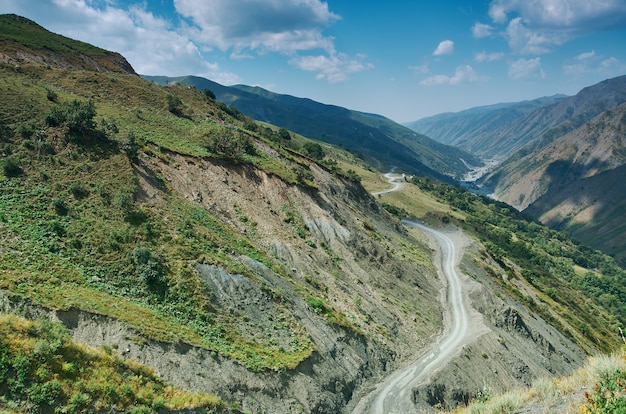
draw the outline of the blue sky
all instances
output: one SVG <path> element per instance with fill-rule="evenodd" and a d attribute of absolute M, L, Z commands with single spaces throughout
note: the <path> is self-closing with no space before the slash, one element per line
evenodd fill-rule
<path fill-rule="evenodd" d="M 1 0 L 0 13 L 15 13 L 29 18 L 52 31 L 122 53 L 139 73 L 153 75 L 199 75 L 226 85 L 237 84 L 258 85 L 270 90 L 362 111 L 382 114 L 400 123 L 443 112 L 458 111 L 475 106 L 529 99 L 560 93 L 574 94 L 584 87 L 626 73 L 626 0 L 524 0 L 444 1 L 298 0 Z"/>

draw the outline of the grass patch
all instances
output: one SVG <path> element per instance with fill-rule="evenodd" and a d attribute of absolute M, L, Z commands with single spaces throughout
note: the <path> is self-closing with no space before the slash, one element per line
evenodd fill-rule
<path fill-rule="evenodd" d="M 120 410 L 126 412 L 137 412 L 194 408 L 225 409 L 229 406 L 215 396 L 181 391 L 163 381 L 150 369 L 137 363 L 125 361 L 106 349 L 97 349 L 74 343 L 62 324 L 45 321 L 30 321 L 6 314 L 0 314 L 0 387 L 1 392 L 0 404 L 14 407 L 15 411 L 58 412 L 79 412 Z"/>
<path fill-rule="evenodd" d="M 460 407 L 452 412 L 459 414 L 492 414 L 522 412 L 578 412 L 588 414 L 594 413 L 598 414 L 619 413 L 626 412 L 626 349 L 615 354 L 590 357 L 585 364 L 571 375 L 552 379 L 543 378 L 538 380 L 530 387 L 516 390 L 500 395 L 483 397 L 471 403 L 466 407 Z"/>

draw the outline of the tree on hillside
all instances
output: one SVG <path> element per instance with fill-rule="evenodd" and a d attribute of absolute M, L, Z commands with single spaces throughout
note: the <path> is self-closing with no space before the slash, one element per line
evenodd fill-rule
<path fill-rule="evenodd" d="M 177 96 L 172 94 L 168 94 L 166 98 L 167 105 L 168 109 L 168 111 L 175 115 L 180 116 L 184 115 L 183 114 L 182 106 L 183 106 L 181 99 Z"/>
<path fill-rule="evenodd" d="M 214 101 L 215 99 L 216 101 L 216 96 L 214 93 L 214 92 L 207 88 L 208 89 L 204 89 L 203 94 L 209 99 Z"/>
<path fill-rule="evenodd" d="M 207 140 L 206 148 L 212 153 L 230 158 L 238 158 L 247 153 L 251 153 L 254 148 L 248 136 L 242 132 L 230 129 L 226 129 L 218 133 L 214 133 L 206 136 Z"/>
<path fill-rule="evenodd" d="M 284 128 L 280 128 L 278 132 L 279 137 L 284 140 L 291 140 L 291 136 L 288 130 Z"/>
<path fill-rule="evenodd" d="M 308 142 L 303 145 L 303 148 L 308 156 L 315 160 L 320 160 L 324 158 L 325 154 L 323 149 L 320 144 L 311 142 Z"/>

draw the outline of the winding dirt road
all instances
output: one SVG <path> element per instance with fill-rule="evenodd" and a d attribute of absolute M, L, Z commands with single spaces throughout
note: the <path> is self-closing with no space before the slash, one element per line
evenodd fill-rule
<path fill-rule="evenodd" d="M 388 189 L 382 190 L 383 191 L 372 192 L 372 195 L 376 196 L 397 191 L 401 188 L 402 188 L 402 183 L 397 180 L 404 179 L 404 175 L 400 176 L 398 176 L 391 171 L 391 172 L 385 174 L 384 176 L 391 185 L 392 183 L 392 187 Z"/>
<path fill-rule="evenodd" d="M 425 233 L 436 246 L 439 253 L 435 265 L 445 278 L 447 286 L 442 295 L 442 305 L 444 309 L 444 328 L 439 340 L 435 343 L 421 356 L 409 365 L 393 373 L 380 384 L 376 389 L 357 404 L 352 413 L 386 414 L 415 412 L 415 408 L 411 400 L 412 389 L 427 379 L 430 374 L 450 361 L 454 354 L 462 348 L 472 336 L 469 327 L 472 322 L 465 301 L 462 279 L 456 269 L 462 253 L 456 237 L 449 237 L 446 233 L 428 227 L 414 221 L 404 220 L 406 226 L 416 228 Z M 390 191 L 395 191 L 399 188 L 396 175 L 389 173 L 384 176 L 395 188 Z"/>

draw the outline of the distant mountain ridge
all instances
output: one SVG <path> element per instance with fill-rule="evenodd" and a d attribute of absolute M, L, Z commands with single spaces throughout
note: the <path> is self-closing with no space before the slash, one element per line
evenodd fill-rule
<path fill-rule="evenodd" d="M 527 101 L 504 103 L 478 107 L 454 113 L 444 113 L 405 124 L 409 128 L 417 132 L 428 136 L 440 142 L 458 147 L 486 159 L 502 155 L 508 151 L 504 148 L 508 143 L 499 144 L 494 137 L 503 135 L 502 130 L 508 128 L 511 124 L 538 109 L 561 101 L 566 98 L 564 94 Z"/>
<path fill-rule="evenodd" d="M 191 76 L 175 77 L 153 76 L 142 76 L 146 79 L 161 85 L 176 83 L 191 85 L 201 90 L 208 89 L 214 93 L 218 100 L 236 108 L 246 115 L 252 118 L 279 126 L 308 137 L 339 146 L 358 154 L 370 163 L 381 169 L 386 169 L 394 166 L 412 173 L 428 175 L 439 179 L 448 180 L 452 177 L 459 178 L 468 170 L 465 162 L 474 165 L 482 163 L 478 158 L 462 150 L 438 142 L 379 115 L 363 113 L 332 105 L 323 104 L 309 99 L 274 93 L 259 87 L 240 85 L 228 87 L 200 77 Z"/>
<path fill-rule="evenodd" d="M 567 231 L 580 240 L 613 256 L 622 266 L 626 265 L 626 223 L 625 219 L 626 202 L 626 131 L 626 103 L 604 112 L 575 130 L 560 137 L 539 151 L 532 152 L 515 164 L 521 165 L 505 181 L 511 183 L 507 194 L 519 194 L 520 200 L 523 193 L 529 202 L 524 211 L 552 227 Z"/>
<path fill-rule="evenodd" d="M 626 204 L 624 177 L 626 161 L 626 76 L 620 76 L 586 87 L 574 96 L 566 97 L 561 95 L 513 104 L 501 104 L 476 108 L 452 114 L 443 114 L 409 123 L 410 127 L 442 141 L 462 148 L 484 158 L 498 159 L 500 163 L 479 181 L 484 188 L 493 190 L 496 198 L 526 212 L 552 227 L 569 232 L 580 240 L 613 256 L 622 266 L 626 266 L 626 227 L 623 223 Z"/>
<path fill-rule="evenodd" d="M 486 187 L 494 189 L 495 194 L 502 200 L 519 209 L 524 209 L 548 190 L 545 186 L 530 186 L 528 181 L 539 164 L 546 164 L 539 159 L 557 160 L 574 145 L 570 140 L 578 134 L 569 135 L 599 115 L 616 108 L 626 101 L 626 76 L 622 76 L 606 80 L 595 85 L 584 88 L 577 94 L 558 103 L 538 109 L 514 124 L 503 132 L 513 135 L 515 130 L 524 135 L 525 144 L 518 150 L 512 154 L 490 174 L 484 177 L 482 182 Z M 592 135 L 604 128 L 601 124 L 594 127 L 584 128 L 581 133 L 587 137 L 578 140 L 582 142 L 588 139 L 596 139 Z M 580 154 L 577 162 L 582 163 L 585 158 L 599 156 L 597 151 Z M 603 148 L 607 151 L 611 149 L 612 144 L 607 143 Z M 562 174 L 572 174 L 571 169 Z M 614 163 L 611 168 L 618 166 Z"/>

